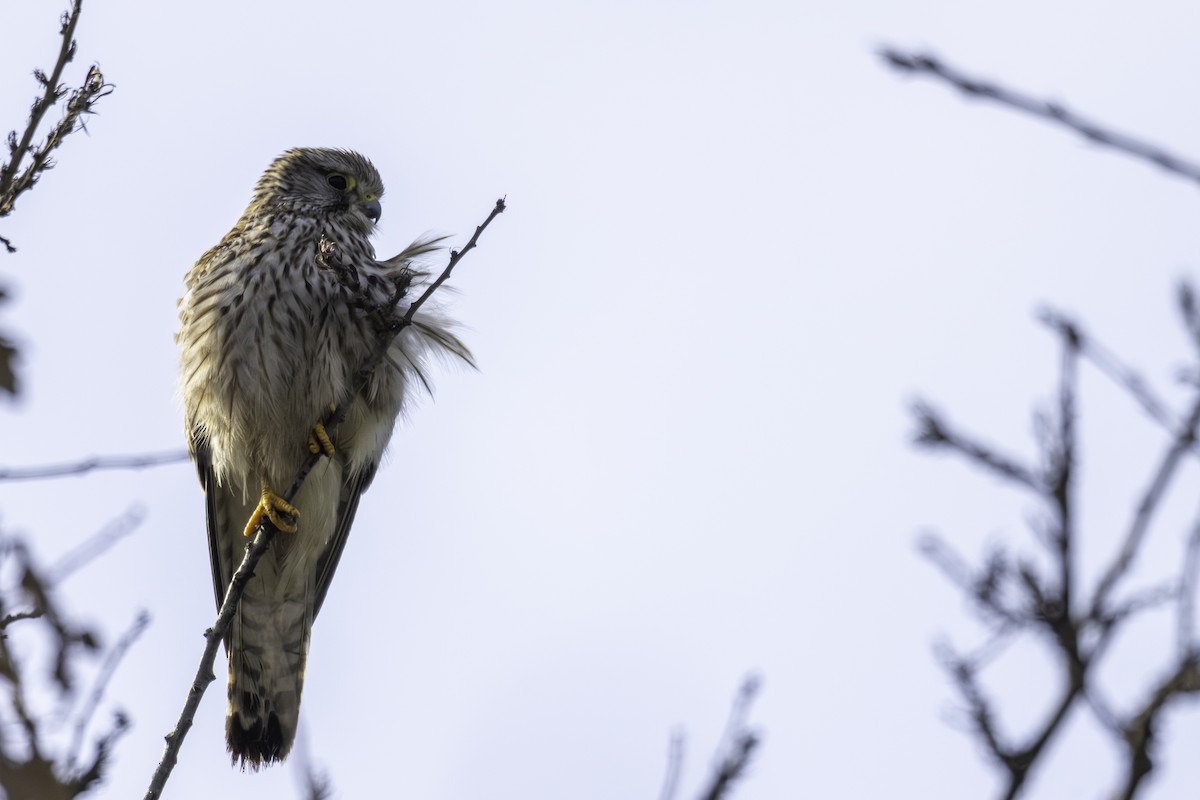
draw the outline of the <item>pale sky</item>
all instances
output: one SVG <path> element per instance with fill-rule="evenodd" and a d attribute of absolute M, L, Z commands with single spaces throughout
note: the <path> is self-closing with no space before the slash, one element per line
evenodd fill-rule
<path fill-rule="evenodd" d="M 950 722 L 958 700 L 931 652 L 941 635 L 968 646 L 981 634 L 957 593 L 914 550 L 919 534 L 935 529 L 974 559 L 992 542 L 1030 550 L 1032 502 L 955 461 L 913 450 L 907 405 L 920 394 L 989 441 L 1032 457 L 1031 408 L 1049 399 L 1059 352 L 1033 313 L 1044 302 L 1071 312 L 1178 401 L 1175 371 L 1191 354 L 1173 311 L 1173 286 L 1197 268 L 1197 188 L 1048 126 L 886 69 L 874 53 L 882 43 L 930 49 L 965 69 L 1052 99 L 1180 152 L 1200 156 L 1200 114 L 1193 103 L 1200 10 L 1188 3 L 702 2 L 548 3 L 212 2 L 173 5 L 87 0 L 72 82 L 96 59 L 117 89 L 0 230 L 22 249 L 1 259 L 3 284 L 17 296 L 0 317 L 26 353 L 22 402 L 0 405 L 0 467 L 183 447 L 173 335 L 184 273 L 238 218 L 260 173 L 282 150 L 303 145 L 355 148 L 374 160 L 388 187 L 376 250 L 388 257 L 428 229 L 466 238 L 502 194 L 510 206 L 457 272 L 452 306 L 481 369 L 439 371 L 436 394 L 403 425 L 369 494 L 312 637 L 300 732 L 341 798 L 657 798 L 672 730 L 688 735 L 681 799 L 696 792 L 742 675 L 753 669 L 765 682 L 752 716 L 766 742 L 737 798 L 991 797 L 995 778 L 973 741 Z M 141 797 L 178 713 L 214 614 L 200 488 L 190 464 L 0 487 L 0 524 L 51 561 L 135 504 L 146 512 L 141 528 L 61 588 L 68 607 L 116 637 L 143 607 L 154 620 L 111 684 L 100 720 L 117 704 L 133 717 L 102 797 Z M 1083 402 L 1085 576 L 1114 545 L 1163 439 L 1123 396 L 1089 372 Z M 224 657 L 165 794 L 172 799 L 294 797 L 296 773 L 289 765 L 247 775 L 230 769 L 224 747 Z M 55 54 L 58 4 L 39 2 L 0 7 L 0 125 L 20 126 L 36 87 L 28 73 Z M 1112 786 L 1115 750 L 1079 717 L 1030 797 L 1099 797 Z M 1009 732 L 1040 717 L 1056 675 L 1030 646 L 992 676 Z M 1152 798 L 1177 797 L 1200 782 L 1200 719 L 1190 713 L 1168 716 Z M 1135 702 L 1170 646 L 1168 625 L 1151 622 L 1125 640 L 1104 678 Z M 1192 466 L 1142 565 L 1146 580 L 1176 569 L 1200 471 Z"/>

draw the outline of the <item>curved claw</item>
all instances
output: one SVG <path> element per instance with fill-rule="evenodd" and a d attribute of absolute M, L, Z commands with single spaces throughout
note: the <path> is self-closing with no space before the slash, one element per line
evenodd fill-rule
<path fill-rule="evenodd" d="M 297 529 L 297 522 L 300 512 L 283 498 L 264 485 L 259 503 L 252 514 L 244 530 L 244 537 L 252 537 L 261 523 L 265 515 L 279 531 L 286 533 L 295 533 Z"/>
<path fill-rule="evenodd" d="M 308 441 L 309 451 L 314 454 L 323 453 L 328 457 L 333 457 L 335 450 L 322 422 L 317 422 L 309 434 Z"/>
<path fill-rule="evenodd" d="M 335 454 L 335 449 L 322 421 L 318 421 L 314 426 L 308 437 L 308 446 L 311 453 L 316 454 L 323 452 L 325 456 L 331 457 Z M 336 404 L 329 404 L 329 413 L 336 411 Z"/>

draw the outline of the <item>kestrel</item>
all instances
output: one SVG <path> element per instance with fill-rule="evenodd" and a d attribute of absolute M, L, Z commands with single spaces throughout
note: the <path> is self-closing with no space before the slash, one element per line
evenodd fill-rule
<path fill-rule="evenodd" d="M 180 305 L 182 392 L 190 447 L 206 497 L 207 526 L 214 590 L 219 607 L 255 526 L 264 514 L 280 529 L 245 590 L 225 644 L 229 660 L 227 742 L 234 764 L 256 768 L 286 758 L 294 740 L 311 627 L 341 556 L 361 495 L 373 478 L 397 418 L 415 392 L 429 386 L 424 368 L 431 356 L 452 356 L 470 363 L 470 353 L 452 332 L 452 324 L 426 305 L 395 338 L 367 386 L 348 406 L 344 422 L 327 438 L 320 422 L 332 404 L 343 402 L 378 335 L 351 293 L 316 262 L 321 236 L 331 239 L 373 302 L 386 302 L 393 292 L 393 279 L 412 268 L 414 260 L 437 248 L 437 239 L 419 239 L 396 257 L 378 263 L 369 239 L 381 214 L 382 181 L 375 167 L 362 155 L 344 150 L 301 148 L 285 152 L 261 176 L 251 202 L 231 231 L 188 272 Z M 315 447 L 325 452 L 291 505 L 280 496 Z M 396 306 L 401 315 L 420 291 L 419 285 Z"/>

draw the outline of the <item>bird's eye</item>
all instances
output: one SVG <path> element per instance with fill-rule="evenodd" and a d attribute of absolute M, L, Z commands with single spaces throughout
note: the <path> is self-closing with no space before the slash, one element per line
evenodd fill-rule
<path fill-rule="evenodd" d="M 330 186 L 339 191 L 344 192 L 350 191 L 355 187 L 356 183 L 355 179 L 351 176 L 346 175 L 339 173 L 332 173 L 327 176 L 327 181 Z"/>

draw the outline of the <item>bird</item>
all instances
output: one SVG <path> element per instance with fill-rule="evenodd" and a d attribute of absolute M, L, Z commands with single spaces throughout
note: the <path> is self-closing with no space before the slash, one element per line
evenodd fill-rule
<path fill-rule="evenodd" d="M 179 305 L 178 341 L 186 436 L 204 493 L 213 586 L 218 609 L 254 530 L 265 516 L 279 531 L 248 582 L 224 642 L 228 658 L 227 746 L 233 765 L 254 770 L 285 759 L 294 743 L 311 630 L 341 556 L 363 492 L 372 482 L 397 421 L 418 394 L 429 389 L 428 364 L 439 356 L 473 365 L 472 356 L 441 309 L 426 303 L 392 339 L 378 368 L 345 408 L 343 422 L 327 434 L 321 420 L 354 390 L 357 374 L 380 334 L 363 307 L 393 300 L 398 281 L 414 281 L 394 311 L 402 316 L 430 275 L 421 270 L 422 258 L 440 248 L 441 238 L 422 236 L 395 257 L 377 262 L 371 239 L 381 215 L 382 179 L 369 159 L 348 149 L 294 148 L 274 160 L 256 184 L 251 201 L 232 229 L 187 272 Z M 354 269 L 362 297 L 357 297 L 317 260 L 322 237 L 335 243 L 343 262 Z M 318 452 L 322 456 L 291 503 L 282 496 L 305 459 Z"/>

